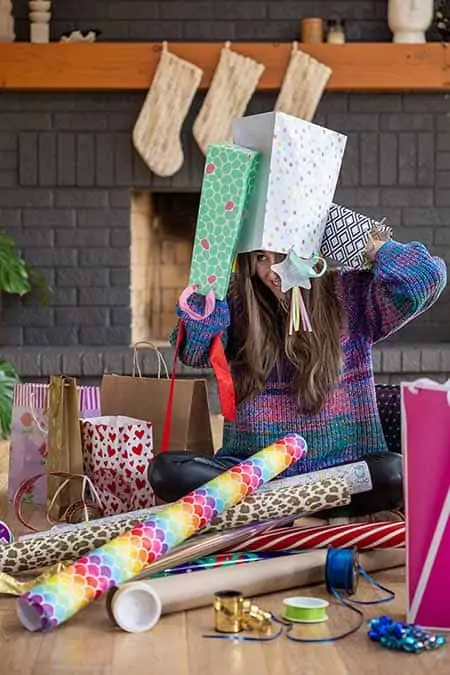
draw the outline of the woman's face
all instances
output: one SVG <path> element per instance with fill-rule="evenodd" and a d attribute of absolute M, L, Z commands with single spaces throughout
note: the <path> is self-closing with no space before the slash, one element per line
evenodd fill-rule
<path fill-rule="evenodd" d="M 279 299 L 284 299 L 284 294 L 281 289 L 281 281 L 279 276 L 271 269 L 272 265 L 280 262 L 285 257 L 274 252 L 264 251 L 258 251 L 256 254 L 256 274 L 260 279 L 274 294 Z"/>

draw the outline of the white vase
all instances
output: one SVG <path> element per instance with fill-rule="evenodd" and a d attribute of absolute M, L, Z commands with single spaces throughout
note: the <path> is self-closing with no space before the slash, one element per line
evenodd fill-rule
<path fill-rule="evenodd" d="M 388 5 L 388 23 L 393 36 L 393 43 L 426 43 L 426 38 L 425 33 L 431 25 L 433 18 L 433 0 L 389 0 Z"/>

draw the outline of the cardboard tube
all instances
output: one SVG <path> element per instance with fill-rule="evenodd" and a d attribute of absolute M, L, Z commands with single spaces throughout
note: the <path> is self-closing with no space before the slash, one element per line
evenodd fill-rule
<path fill-rule="evenodd" d="M 215 592 L 234 587 L 247 597 L 254 597 L 266 594 L 323 582 L 327 550 L 314 550 L 314 551 L 261 561 L 244 563 L 235 567 L 227 567 L 201 571 L 190 574 L 188 582 L 184 574 L 124 584 L 108 597 L 107 606 L 108 614 L 115 624 L 130 632 L 146 630 L 143 626 L 154 626 L 154 608 L 149 599 L 150 595 L 158 597 L 161 607 L 161 615 L 203 607 L 212 604 Z M 404 550 L 382 550 L 360 553 L 360 564 L 366 571 L 371 572 L 397 567 L 404 565 L 405 555 Z M 129 601 L 123 602 L 128 595 Z"/>
<path fill-rule="evenodd" d="M 162 606 L 160 598 L 148 582 L 142 581 L 124 585 L 123 590 L 114 595 L 111 600 L 111 611 L 115 619 L 116 624 L 123 630 L 127 632 L 142 632 L 150 630 L 158 623 L 162 610 Z"/>

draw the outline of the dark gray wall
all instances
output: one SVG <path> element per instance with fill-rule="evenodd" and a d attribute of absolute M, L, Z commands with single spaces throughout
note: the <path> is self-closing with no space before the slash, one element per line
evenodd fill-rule
<path fill-rule="evenodd" d="M 360 41 L 389 40 L 391 36 L 386 22 L 387 0 L 296 0 L 135 0 L 57 0 L 53 4 L 53 20 L 52 25 L 53 39 L 58 39 L 61 33 L 70 29 L 95 26 L 104 32 L 102 36 L 106 41 L 189 40 L 273 40 L 288 41 L 299 38 L 299 23 L 302 17 L 319 16 L 325 19 L 336 16 L 346 19 L 349 39 Z M 27 0 L 14 0 L 15 12 L 18 19 L 18 39 L 28 39 L 27 12 Z"/>
<path fill-rule="evenodd" d="M 169 190 L 199 189 L 203 159 L 189 131 L 203 98 L 196 99 L 184 128 L 185 165 L 173 179 L 159 179 L 148 171 L 132 148 L 130 134 L 145 94 L 123 92 L 115 94 L 30 93 L 1 92 L 0 97 L 0 224 L 13 234 L 29 262 L 37 267 L 56 288 L 48 307 L 41 307 L 35 298 L 3 299 L 1 344 L 11 347 L 23 346 L 22 355 L 27 360 L 27 348 L 45 346 L 72 350 L 74 358 L 88 346 L 101 348 L 110 345 L 127 348 L 130 337 L 129 282 L 129 222 L 130 190 L 135 187 Z M 321 102 L 316 121 L 348 133 L 349 142 L 336 200 L 371 215 L 388 218 L 399 240 L 419 239 L 450 261 L 450 103 L 447 95 L 327 94 Z M 99 26 L 105 40 L 197 40 L 208 39 L 289 40 L 297 38 L 300 16 L 316 14 L 326 17 L 337 14 L 347 19 L 350 38 L 361 40 L 391 40 L 386 20 L 386 1 L 346 2 L 232 1 L 66 0 L 54 3 L 54 38 L 67 28 Z M 450 295 L 447 291 L 437 306 L 393 339 L 405 342 L 445 342 L 450 338 Z M 16 5 L 18 39 L 27 39 L 27 3 L 19 0 Z M 274 96 L 255 95 L 248 112 L 271 110 Z"/>

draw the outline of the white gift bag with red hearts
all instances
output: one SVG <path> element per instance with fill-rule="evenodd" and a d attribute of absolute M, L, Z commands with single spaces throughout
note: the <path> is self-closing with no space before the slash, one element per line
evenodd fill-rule
<path fill-rule="evenodd" d="M 153 439 L 152 424 L 147 421 L 121 416 L 105 416 L 80 420 L 82 436 L 84 467 L 85 472 L 92 481 L 102 504 L 104 515 L 111 515 L 128 512 L 153 506 L 155 502 L 154 494 L 150 486 L 147 476 L 149 464 L 153 458 Z"/>

